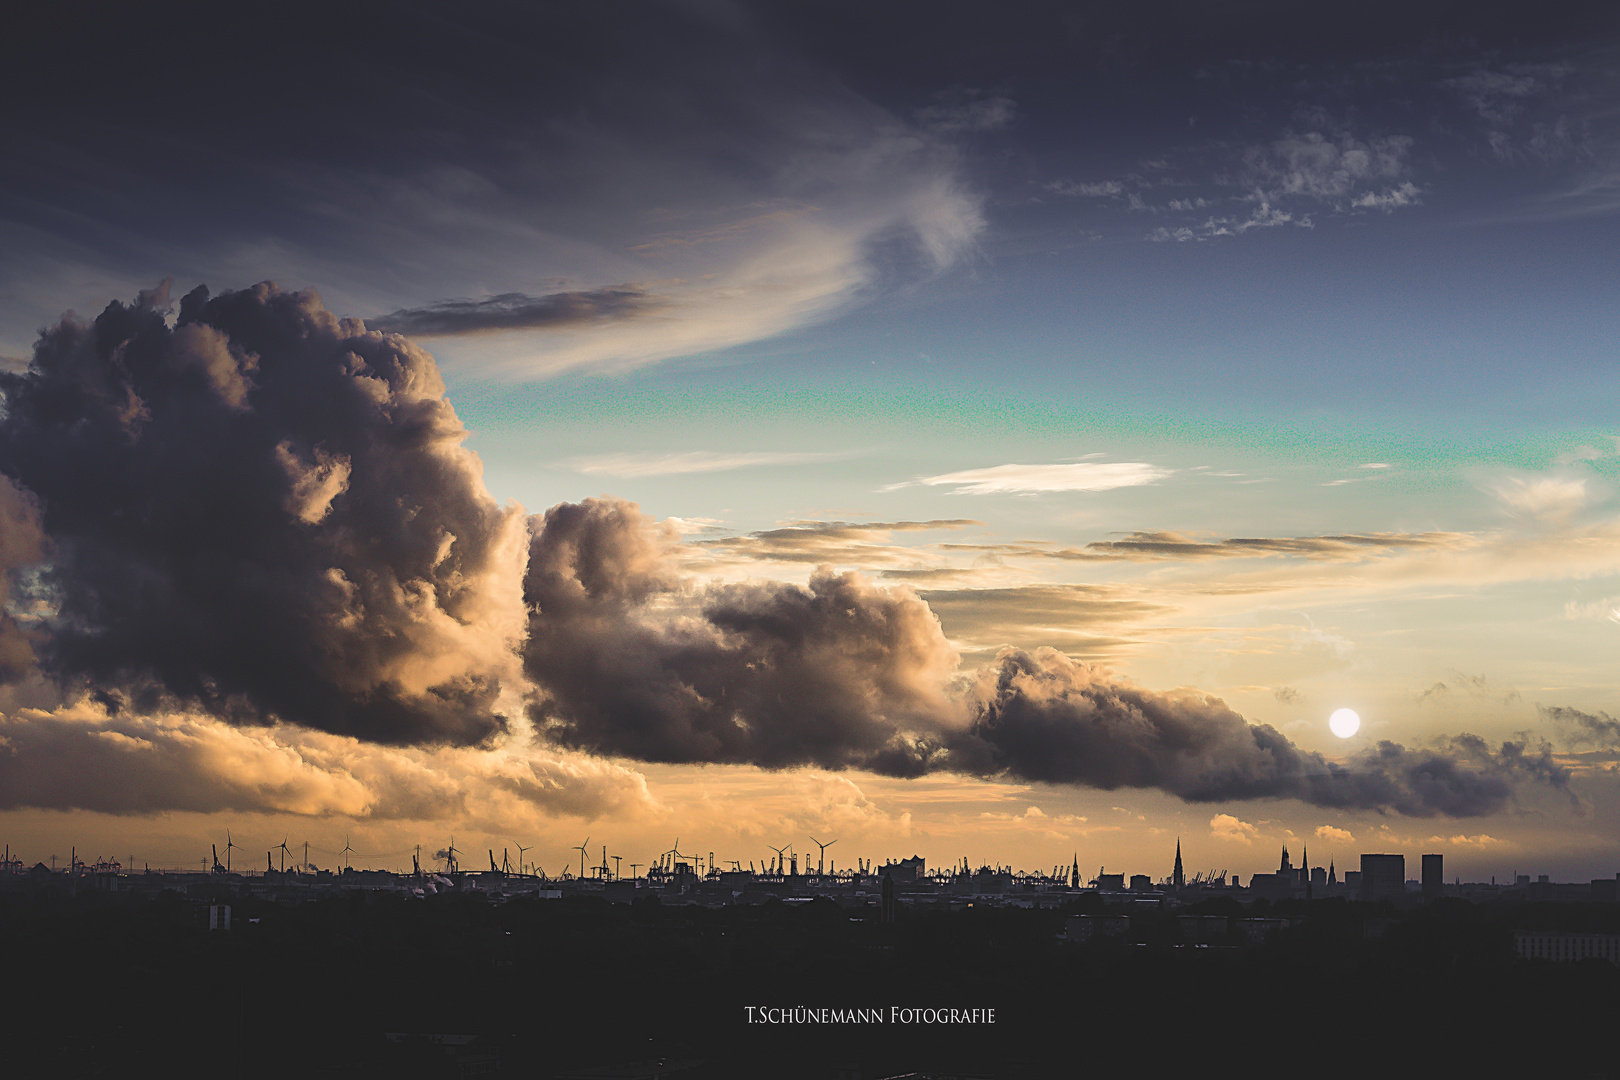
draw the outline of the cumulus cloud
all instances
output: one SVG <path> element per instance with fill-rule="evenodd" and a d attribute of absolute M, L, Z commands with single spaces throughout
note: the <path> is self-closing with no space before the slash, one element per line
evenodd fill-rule
<path fill-rule="evenodd" d="M 952 494 L 988 494 L 1007 493 L 1024 494 L 1064 491 L 1105 491 L 1119 488 L 1152 484 L 1172 474 L 1173 470 L 1138 462 L 1079 462 L 1035 465 L 1010 464 L 925 477 L 885 487 L 884 492 L 915 484 L 954 487 Z"/>
<path fill-rule="evenodd" d="M 1255 825 L 1228 814 L 1218 814 L 1210 819 L 1209 825 L 1212 838 L 1221 841 L 1250 845 L 1258 839 L 1259 831 Z"/>
<path fill-rule="evenodd" d="M 1343 843 L 1350 843 L 1354 841 L 1354 835 L 1346 830 L 1330 825 L 1321 825 L 1315 831 L 1315 835 L 1322 840 Z"/>
<path fill-rule="evenodd" d="M 770 583 L 724 585 L 686 594 L 670 571 L 670 536 L 652 526 L 632 505 L 604 500 L 555 507 L 536 523 L 524 593 L 533 615 L 523 659 L 543 697 L 531 710 L 536 725 L 562 745 L 665 762 L 746 762 L 774 768 L 811 764 L 832 768 L 861 767 L 892 774 L 921 774 L 931 732 L 950 711 L 944 687 L 957 662 L 929 608 L 906 588 L 878 588 L 856 575 L 817 571 L 807 587 Z M 680 601 L 676 610 L 660 618 L 657 607 Z"/>
<path fill-rule="evenodd" d="M 484 489 L 479 461 L 461 446 L 467 433 L 449 404 L 433 358 L 404 341 L 331 316 L 312 293 L 285 293 L 267 284 L 213 298 L 201 287 L 182 300 L 174 327 L 165 320 L 166 295 L 149 292 L 131 306 L 113 302 L 93 323 L 66 319 L 43 334 L 26 372 L 1 374 L 0 469 L 35 501 L 49 556 L 40 573 L 37 648 L 43 668 L 61 683 L 91 688 L 104 701 L 150 711 L 166 703 L 190 703 L 243 722 L 282 721 L 388 743 L 485 741 L 505 726 L 496 704 L 524 624 L 519 585 L 527 539 L 520 510 L 498 507 Z"/>

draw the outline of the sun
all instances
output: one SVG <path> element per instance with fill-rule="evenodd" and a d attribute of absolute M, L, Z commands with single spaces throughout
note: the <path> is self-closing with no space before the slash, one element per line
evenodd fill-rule
<path fill-rule="evenodd" d="M 1356 712 L 1347 708 L 1341 708 L 1332 713 L 1329 719 L 1329 726 L 1332 733 L 1340 738 L 1348 738 L 1354 735 L 1359 730 L 1360 718 Z"/>

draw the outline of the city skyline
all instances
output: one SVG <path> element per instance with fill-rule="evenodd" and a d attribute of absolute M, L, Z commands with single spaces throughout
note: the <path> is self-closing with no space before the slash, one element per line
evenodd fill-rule
<path fill-rule="evenodd" d="M 1465 880 L 1515 871 L 1580 882 L 1620 871 L 1620 485 L 1620 432 L 1603 378 L 1613 368 L 1620 170 L 1620 17 L 1593 5 L 1376 4 L 1353 22 L 1280 4 L 1016 5 L 693 4 L 310 8 L 250 32 L 213 19 L 28 13 L 0 115 L 0 358 L 0 832 L 20 848 L 64 851 L 80 837 L 175 864 L 216 837 L 336 836 L 374 852 L 408 851 L 424 836 L 530 840 L 553 859 L 589 834 L 649 853 L 679 835 L 734 854 L 812 835 L 868 857 L 1124 867 L 1180 837 L 1197 869 L 1265 870 L 1279 851 L 1438 853 Z"/>

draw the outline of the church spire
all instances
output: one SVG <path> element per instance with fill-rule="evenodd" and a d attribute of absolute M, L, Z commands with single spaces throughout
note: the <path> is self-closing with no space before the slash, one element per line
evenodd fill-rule
<path fill-rule="evenodd" d="M 1174 867 L 1172 877 L 1172 886 L 1178 891 L 1184 887 L 1184 875 L 1179 836 L 1177 840 Z"/>

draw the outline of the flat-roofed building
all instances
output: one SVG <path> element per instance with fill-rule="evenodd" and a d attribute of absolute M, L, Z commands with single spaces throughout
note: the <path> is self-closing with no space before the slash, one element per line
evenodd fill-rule
<path fill-rule="evenodd" d="M 1361 899 L 1369 901 L 1390 900 L 1399 900 L 1405 896 L 1405 864 L 1404 855 L 1392 854 L 1362 854 L 1360 875 Z"/>

